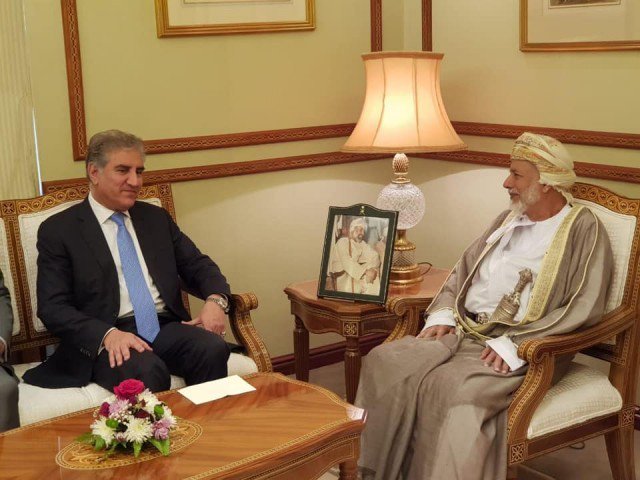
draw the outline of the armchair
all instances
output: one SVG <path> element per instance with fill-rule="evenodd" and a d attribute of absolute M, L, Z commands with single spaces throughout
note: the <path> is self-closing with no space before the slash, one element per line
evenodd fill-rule
<path fill-rule="evenodd" d="M 614 255 L 614 272 L 603 320 L 596 325 L 581 331 L 522 342 L 518 350 L 519 356 L 529 362 L 529 369 L 508 410 L 508 460 L 511 478 L 517 478 L 516 466 L 521 462 L 596 436 L 604 435 L 613 479 L 618 480 L 635 480 L 634 455 L 634 417 L 638 367 L 638 296 L 640 285 L 639 247 L 640 229 L 640 200 L 624 198 L 600 187 L 586 184 L 577 184 L 571 189 L 576 201 L 591 208 L 602 222 L 610 238 Z M 574 354 L 580 352 L 609 363 L 608 376 L 596 369 L 572 362 L 568 372 L 556 385 L 551 386 L 555 358 L 560 355 Z"/>
<path fill-rule="evenodd" d="M 11 294 L 14 319 L 12 342 L 12 349 L 16 372 L 19 377 L 27 370 L 46 357 L 47 346 L 58 344 L 58 339 L 49 333 L 36 314 L 36 293 L 37 259 L 36 236 L 39 225 L 48 217 L 83 200 L 88 192 L 88 186 L 65 188 L 44 196 L 21 200 L 0 200 L 0 268 L 3 272 L 6 285 Z M 31 423 L 98 405 L 111 393 L 95 384 L 90 384 L 81 388 L 46 389 L 21 383 L 19 408 L 22 426 Z M 250 312 L 258 306 L 257 298 L 253 293 L 232 294 L 229 323 L 236 340 L 244 349 L 246 355 L 232 353 L 228 363 L 229 375 L 272 371 L 271 359 L 265 345 L 252 323 Z M 171 188 L 170 184 L 157 184 L 144 187 L 138 198 L 164 208 L 175 218 Z M 178 377 L 172 377 L 171 388 L 184 387 L 184 380 Z M 183 292 L 183 300 L 188 311 L 188 296 Z"/>
<path fill-rule="evenodd" d="M 571 189 L 576 201 L 592 209 L 601 221 L 610 238 L 614 256 L 614 272 L 602 321 L 592 327 L 573 333 L 523 341 L 518 348 L 518 355 L 529 363 L 529 369 L 508 410 L 507 439 L 508 479 L 517 479 L 517 465 L 527 460 L 593 437 L 604 435 L 613 478 L 617 480 L 635 480 L 634 457 L 634 417 L 640 343 L 639 324 L 640 260 L 640 200 L 625 198 L 598 186 L 578 183 Z M 594 367 L 572 361 L 567 372 L 559 382 L 552 386 L 555 363 L 557 356 L 583 353 L 609 364 L 608 374 Z M 416 335 L 420 320 L 414 315 L 405 315 L 385 341 L 392 341 L 406 334 Z M 386 307 L 400 314 L 408 312 L 407 303 L 402 297 L 397 297 Z"/>

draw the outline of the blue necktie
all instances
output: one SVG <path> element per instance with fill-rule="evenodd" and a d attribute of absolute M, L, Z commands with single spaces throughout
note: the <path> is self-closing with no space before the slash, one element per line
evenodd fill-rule
<path fill-rule="evenodd" d="M 120 212 L 116 212 L 109 218 L 118 225 L 117 236 L 117 244 L 124 278 L 133 308 L 138 335 L 150 342 L 154 341 L 160 330 L 158 318 L 153 299 L 147 286 L 133 241 L 125 226 L 125 216 Z"/>

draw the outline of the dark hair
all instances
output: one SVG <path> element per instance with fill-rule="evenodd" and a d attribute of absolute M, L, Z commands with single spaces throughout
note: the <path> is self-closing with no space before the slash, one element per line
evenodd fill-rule
<path fill-rule="evenodd" d="M 87 168 L 92 163 L 101 169 L 108 163 L 107 154 L 113 151 L 124 149 L 136 149 L 140 152 L 144 160 L 144 145 L 142 139 L 132 134 L 118 130 L 113 129 L 97 133 L 91 137 L 89 144 L 85 163 Z"/>

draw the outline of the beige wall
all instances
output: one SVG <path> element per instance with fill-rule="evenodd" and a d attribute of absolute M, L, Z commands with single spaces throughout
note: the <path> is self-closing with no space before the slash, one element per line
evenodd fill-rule
<path fill-rule="evenodd" d="M 369 0 L 318 0 L 316 30 L 308 32 L 168 38 L 157 39 L 153 2 L 140 0 L 77 0 L 88 135 L 107 128 L 127 129 L 147 139 L 216 134 L 354 122 L 360 111 L 364 90 L 364 74 L 360 54 L 370 50 Z M 328 206 L 372 202 L 391 173 L 370 163 L 308 169 L 174 184 L 174 196 L 180 227 L 220 264 L 235 291 L 255 291 L 261 304 L 254 317 L 272 355 L 292 353 L 292 319 L 283 289 L 288 283 L 317 277 Z M 83 176 L 83 164 L 72 160 L 60 0 L 25 0 L 43 179 L 47 181 Z M 343 144 L 343 138 L 304 142 L 149 156 L 146 164 L 149 170 L 213 164 L 336 151 Z M 340 340 L 336 335 L 312 338 L 312 346 Z"/>
<path fill-rule="evenodd" d="M 369 0 L 317 0 L 317 29 L 310 32 L 156 39 L 153 2 L 138 0 L 78 0 L 88 134 L 114 127 L 130 130 L 148 139 L 355 122 L 363 99 L 364 75 L 359 55 L 369 50 Z M 640 98 L 635 92 L 640 80 L 640 52 L 568 53 L 523 53 L 518 50 L 518 2 L 499 0 L 433 0 L 433 50 L 446 53 L 441 74 L 444 100 L 452 120 L 518 124 L 639 133 Z M 282 289 L 290 282 L 314 278 L 318 275 L 328 205 L 374 202 L 378 192 L 391 176 L 390 161 L 378 161 L 174 184 L 174 194 L 179 223 L 201 248 L 219 262 L 236 291 L 256 291 L 261 304 L 254 318 L 273 356 L 292 352 L 292 319 Z M 419 259 L 443 267 L 452 266 L 460 252 L 507 203 L 500 186 L 505 172 L 497 168 L 418 159 L 412 162 L 411 177 L 424 191 L 428 205 L 424 221 L 409 234 L 418 246 Z M 59 0 L 26 0 L 33 84 L 44 180 L 54 180 L 82 176 L 82 164 L 72 162 Z M 151 170 L 335 151 L 345 139 L 328 140 L 149 156 L 147 166 Z M 420 48 L 419 0 L 384 1 L 384 49 Z M 576 160 L 636 167 L 638 151 L 569 145 Z M 512 140 L 464 137 L 471 149 L 507 153 Z M 640 196 L 640 187 L 630 184 L 598 182 L 629 195 Z M 312 336 L 312 346 L 339 340 L 335 335 Z"/>

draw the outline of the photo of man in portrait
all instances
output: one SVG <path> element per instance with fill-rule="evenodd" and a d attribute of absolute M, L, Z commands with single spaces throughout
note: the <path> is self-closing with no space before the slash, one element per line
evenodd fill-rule
<path fill-rule="evenodd" d="M 335 217 L 334 228 L 334 238 L 331 247 L 327 273 L 327 289 L 341 292 L 370 295 L 380 295 L 380 275 L 381 259 L 376 246 L 382 238 L 383 231 L 388 228 L 388 219 L 340 215 Z"/>

